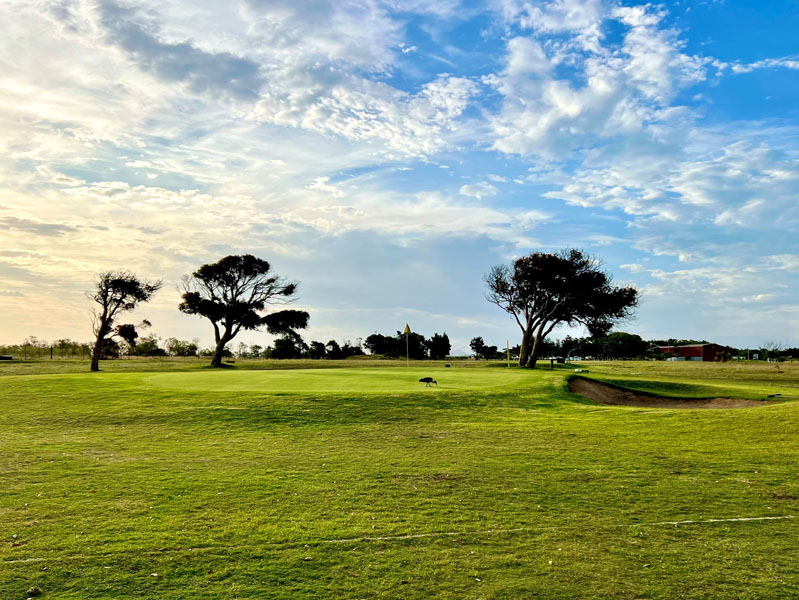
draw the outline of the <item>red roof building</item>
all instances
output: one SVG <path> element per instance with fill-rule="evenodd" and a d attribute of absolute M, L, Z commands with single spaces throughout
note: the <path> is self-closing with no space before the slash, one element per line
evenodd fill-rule
<path fill-rule="evenodd" d="M 727 347 L 716 344 L 693 344 L 695 345 L 673 346 L 657 346 L 657 349 L 664 354 L 678 360 L 707 361 L 716 361 L 720 355 L 728 353 L 731 349 Z"/>

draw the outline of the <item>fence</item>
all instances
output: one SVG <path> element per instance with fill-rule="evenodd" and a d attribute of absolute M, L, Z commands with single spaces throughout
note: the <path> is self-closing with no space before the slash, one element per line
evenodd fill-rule
<path fill-rule="evenodd" d="M 70 359 L 88 359 L 91 354 L 91 347 L 87 344 L 54 345 L 36 344 L 25 344 L 5 345 L 0 345 L 0 355 L 12 356 L 16 360 L 47 360 Z"/>

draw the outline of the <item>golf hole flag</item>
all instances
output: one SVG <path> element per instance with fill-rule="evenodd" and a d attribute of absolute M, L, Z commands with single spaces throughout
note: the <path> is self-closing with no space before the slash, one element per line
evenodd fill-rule
<path fill-rule="evenodd" d="M 404 335 L 405 333 L 407 335 L 411 333 L 411 330 L 408 324 L 406 323 L 404 331 Z"/>

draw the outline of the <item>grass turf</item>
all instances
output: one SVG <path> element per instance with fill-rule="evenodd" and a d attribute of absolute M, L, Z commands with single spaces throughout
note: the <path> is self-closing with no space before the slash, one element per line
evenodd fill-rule
<path fill-rule="evenodd" d="M 273 598 L 341 597 L 364 598 L 793 598 L 799 594 L 798 519 L 661 525 L 656 522 L 756 516 L 799 516 L 798 446 L 799 402 L 737 410 L 689 411 L 604 407 L 582 401 L 563 390 L 563 370 L 447 369 L 444 375 L 476 387 L 429 389 L 414 381 L 407 391 L 395 387 L 408 370 L 372 377 L 357 370 L 350 379 L 364 378 L 389 390 L 322 392 L 295 385 L 293 391 L 263 390 L 264 372 L 240 372 L 235 372 L 121 373 L 0 376 L 0 598 L 20 598 L 34 584 L 52 598 Z M 783 379 L 737 365 L 722 369 L 662 365 L 589 366 L 599 378 L 702 386 L 762 392 L 775 386 L 795 393 L 799 372 L 786 366 Z M 203 379 L 204 385 L 186 390 L 189 381 L 167 382 L 188 375 Z M 217 376 L 245 382 L 237 389 L 208 380 Z M 409 370 L 416 376 L 435 372 L 434 366 L 415 365 Z"/>
<path fill-rule="evenodd" d="M 388 394 L 417 392 L 425 388 L 430 393 L 443 393 L 450 390 L 473 390 L 520 383 L 526 374 L 519 370 L 449 368 L 438 366 L 414 367 L 374 368 L 367 369 L 361 368 L 271 370 L 236 370 L 171 373 L 160 373 L 144 379 L 144 385 L 192 392 L 203 391 L 247 392 L 256 393 L 377 393 Z M 430 376 L 438 383 L 429 387 L 418 380 Z"/>

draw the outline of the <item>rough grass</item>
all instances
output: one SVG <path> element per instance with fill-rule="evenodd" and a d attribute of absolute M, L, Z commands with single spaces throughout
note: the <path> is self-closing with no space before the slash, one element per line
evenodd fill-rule
<path fill-rule="evenodd" d="M 154 385 L 150 362 L 116 361 L 140 364 L 121 373 L 0 376 L 0 598 L 20 598 L 35 584 L 50 598 L 610 598 L 793 598 L 799 595 L 799 519 L 731 522 L 701 522 L 716 518 L 799 515 L 798 402 L 726 411 L 677 411 L 597 406 L 565 392 L 562 370 L 527 372 L 473 368 L 475 382 L 486 373 L 516 377 L 505 386 L 384 393 L 259 392 L 246 390 L 174 389 Z M 588 365 L 597 377 L 758 391 L 777 387 L 797 393 L 795 370 L 782 379 L 737 364 L 728 371 L 681 365 L 639 365 Z M 700 522 L 674 526 L 653 523 L 684 520 Z"/>
<path fill-rule="evenodd" d="M 716 396 L 761 399 L 769 395 L 778 394 L 799 399 L 799 362 L 774 363 L 758 362 L 731 362 L 727 363 L 701 362 L 633 362 L 617 361 L 586 363 L 591 377 L 628 388 L 670 397 L 712 397 Z"/>

